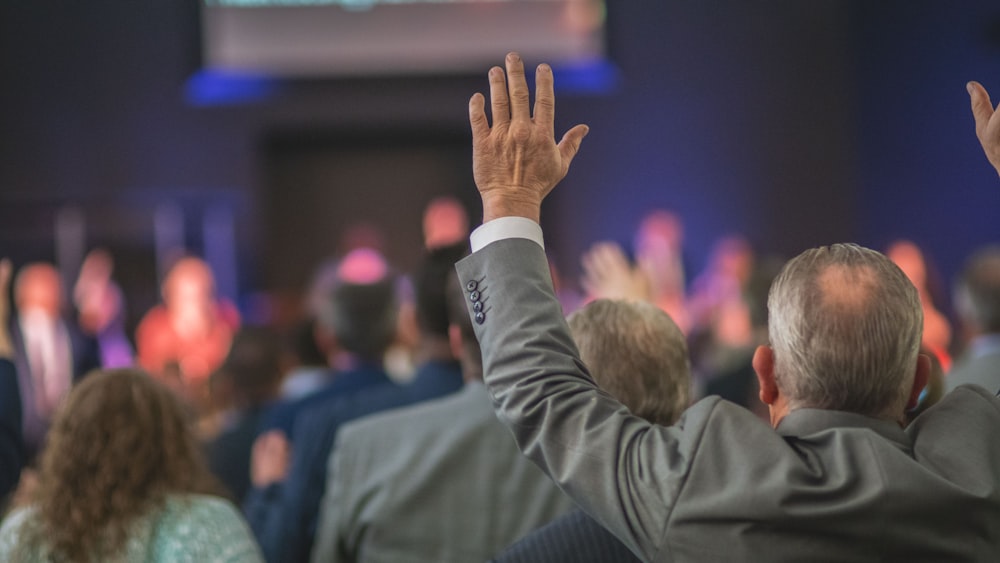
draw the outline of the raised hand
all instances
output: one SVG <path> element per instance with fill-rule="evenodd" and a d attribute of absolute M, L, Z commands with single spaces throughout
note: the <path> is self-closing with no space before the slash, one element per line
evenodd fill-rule
<path fill-rule="evenodd" d="M 649 280 L 643 271 L 632 266 L 620 246 L 612 242 L 602 242 L 594 245 L 581 257 L 584 273 L 581 284 L 591 298 L 624 299 L 642 301 L 652 301 Z"/>
<path fill-rule="evenodd" d="M 258 437 L 253 445 L 251 455 L 251 480 L 254 486 L 260 488 L 265 488 L 275 483 L 282 482 L 287 478 L 291 462 L 291 447 L 283 432 L 276 430 L 271 430 Z"/>
<path fill-rule="evenodd" d="M 982 85 L 977 82 L 973 81 L 966 85 L 971 98 L 971 104 L 973 115 L 975 120 L 976 134 L 990 162 L 1000 175 L 1000 106 L 994 109 L 988 93 Z"/>
<path fill-rule="evenodd" d="M 469 109 L 473 140 L 473 174 L 484 205 L 484 222 L 504 216 L 520 216 L 539 221 L 541 201 L 566 174 L 583 138 L 590 129 L 585 125 L 578 125 L 570 129 L 557 145 L 554 136 L 554 98 L 552 69 L 544 63 L 536 68 L 536 94 L 533 115 L 529 110 L 529 92 L 525 77 L 523 63 L 518 53 L 509 53 L 506 58 L 506 77 L 503 69 L 494 66 L 489 72 L 491 107 L 493 123 L 491 128 L 485 113 L 485 99 L 479 92 L 470 98 Z"/>
<path fill-rule="evenodd" d="M 13 347 L 10 339 L 9 328 L 10 307 L 9 296 L 9 289 L 12 270 L 11 262 L 5 258 L 0 261 L 0 358 L 13 356 Z"/>

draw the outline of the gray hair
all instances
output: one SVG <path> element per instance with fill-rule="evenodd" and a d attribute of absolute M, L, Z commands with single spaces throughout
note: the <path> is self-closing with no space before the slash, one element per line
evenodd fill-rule
<path fill-rule="evenodd" d="M 986 333 L 1000 333 L 1000 246 L 993 245 L 983 248 L 977 251 L 969 258 L 956 286 L 955 297 L 956 309 L 964 322 L 972 324 L 976 330 Z"/>
<path fill-rule="evenodd" d="M 902 271 L 881 253 L 852 244 L 836 244 L 806 251 L 787 263 L 771 287 L 768 300 L 770 341 L 774 351 L 774 372 L 777 386 L 792 408 L 813 408 L 845 411 L 876 417 L 899 417 L 903 412 L 913 379 L 922 335 L 923 315 L 917 291 Z"/>
<path fill-rule="evenodd" d="M 646 303 L 598 299 L 567 318 L 570 329 L 583 361 L 588 367 L 598 386 L 620 401 L 634 414 L 654 423 L 666 425 L 673 424 L 689 403 L 690 371 L 687 348 L 684 336 L 670 317 L 654 305 Z"/>

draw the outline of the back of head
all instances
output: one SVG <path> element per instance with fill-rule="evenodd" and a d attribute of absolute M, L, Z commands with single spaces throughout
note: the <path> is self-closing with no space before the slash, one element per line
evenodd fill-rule
<path fill-rule="evenodd" d="M 990 246 L 977 251 L 969 258 L 957 284 L 955 299 L 957 310 L 963 321 L 973 332 L 981 334 L 1000 333 L 1000 246 Z"/>
<path fill-rule="evenodd" d="M 901 419 L 913 379 L 921 339 L 923 316 L 917 291 L 901 270 L 881 253 L 852 244 L 837 244 L 808 250 L 787 263 L 772 285 L 768 300 L 770 341 L 774 352 L 774 374 L 778 388 L 788 401 L 789 409 L 812 408 L 845 411 L 880 418 Z"/>
<path fill-rule="evenodd" d="M 227 356 L 217 373 L 223 374 L 231 384 L 234 399 L 240 407 L 251 407 L 260 405 L 272 399 L 277 390 L 281 375 L 279 342 L 275 333 L 271 330 L 264 327 L 242 327 L 234 336 Z"/>
<path fill-rule="evenodd" d="M 154 510 L 172 493 L 215 493 L 218 489 L 205 464 L 180 402 L 171 392 L 144 373 L 133 368 L 92 373 L 72 391 L 53 423 L 41 463 L 36 532 L 25 537 L 25 543 L 40 542 L 62 555 L 57 560 L 90 560 L 96 553 L 108 558 L 122 548 L 136 520 Z"/>
<path fill-rule="evenodd" d="M 654 423 L 666 425 L 673 424 L 689 403 L 690 373 L 688 354 L 684 336 L 669 316 L 656 306 L 646 303 L 599 299 L 568 317 L 569 327 L 582 359 L 599 387 L 619 400 L 634 414 Z"/>
<path fill-rule="evenodd" d="M 355 355 L 363 361 L 380 362 L 384 353 L 394 339 L 396 328 L 397 306 L 394 281 L 385 262 L 379 254 L 370 249 L 354 250 L 344 258 L 339 265 L 337 282 L 328 293 L 324 308 L 317 320 L 334 335 L 340 348 Z"/>
<path fill-rule="evenodd" d="M 464 240 L 459 243 L 428 250 L 414 277 L 414 282 L 416 293 L 416 317 L 420 331 L 425 335 L 435 336 L 446 338 L 448 334 L 449 319 L 446 292 L 446 285 L 455 272 L 455 263 L 468 253 L 468 244 Z"/>

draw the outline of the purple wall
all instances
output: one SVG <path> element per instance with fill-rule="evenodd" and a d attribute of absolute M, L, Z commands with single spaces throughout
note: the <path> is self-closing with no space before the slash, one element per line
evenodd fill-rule
<path fill-rule="evenodd" d="M 813 245 L 848 240 L 877 246 L 904 234 L 928 246 L 947 275 L 974 246 L 999 237 L 1000 187 L 973 138 L 963 82 L 977 77 L 1000 98 L 1000 48 L 994 34 L 1000 12 L 990 0 L 971 0 L 958 6 L 927 0 L 902 2 L 780 1 L 753 3 L 730 0 L 719 2 L 609 2 L 610 53 L 622 71 L 619 85 L 607 95 L 566 95 L 559 99 L 558 128 L 586 121 L 592 128 L 576 164 L 544 210 L 550 244 L 561 268 L 574 274 L 578 253 L 599 238 L 629 241 L 635 220 L 650 206 L 668 206 L 685 216 L 692 270 L 698 269 L 714 238 L 732 232 L 744 232 L 762 248 L 789 254 Z M 196 108 L 184 100 L 184 82 L 194 68 L 197 29 L 193 18 L 194 2 L 85 2 L 3 2 L 0 6 L 0 250 L 20 260 L 52 257 L 51 222 L 55 207 L 69 203 L 82 207 L 91 220 L 93 241 L 111 244 L 139 262 L 153 240 L 140 216 L 158 203 L 178 199 L 196 223 L 205 207 L 221 201 L 237 209 L 243 290 L 261 286 L 269 278 L 256 250 L 267 237 L 260 207 L 265 192 L 262 148 L 273 131 L 301 130 L 350 136 L 372 130 L 413 138 L 425 131 L 444 138 L 465 134 L 467 96 L 486 87 L 485 76 L 450 77 L 299 84 L 285 95 L 256 104 Z"/>

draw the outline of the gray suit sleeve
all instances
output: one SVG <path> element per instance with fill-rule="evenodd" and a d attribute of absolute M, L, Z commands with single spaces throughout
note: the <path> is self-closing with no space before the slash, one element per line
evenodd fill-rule
<path fill-rule="evenodd" d="M 328 461 L 327 484 L 320 508 L 315 541 L 312 549 L 311 560 L 316 563 L 339 563 L 355 560 L 352 550 L 356 547 L 346 545 L 357 539 L 357 518 L 361 503 L 355 494 L 360 488 L 360 483 L 356 478 L 357 474 L 353 463 L 357 458 L 351 425 L 342 428 Z"/>
<path fill-rule="evenodd" d="M 630 548 L 647 560 L 657 558 L 664 544 L 663 531 L 691 463 L 702 429 L 714 403 L 708 402 L 689 410 L 678 424 L 669 428 L 656 426 L 630 414 L 624 406 L 596 387 L 578 353 L 554 293 L 545 255 L 538 245 L 525 239 L 507 239 L 492 243 L 456 265 L 463 285 L 482 305 L 479 319 L 470 309 L 483 353 L 485 379 L 499 417 L 510 428 L 522 452 L 542 468 L 582 508 Z"/>

